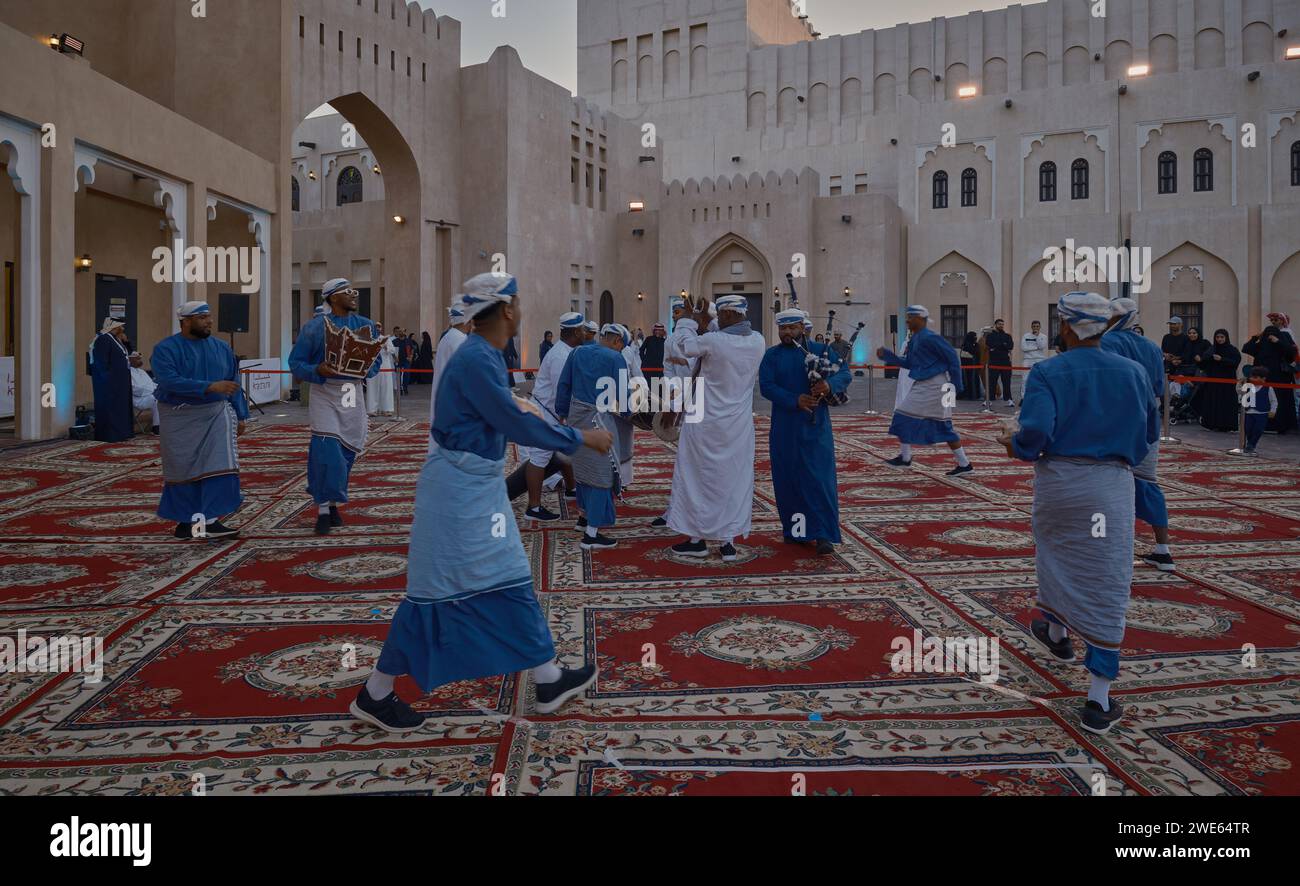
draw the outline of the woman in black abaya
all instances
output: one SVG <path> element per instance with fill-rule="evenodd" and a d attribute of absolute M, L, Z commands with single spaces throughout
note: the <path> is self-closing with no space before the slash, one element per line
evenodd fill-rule
<path fill-rule="evenodd" d="M 1238 427 L 1239 404 L 1236 388 L 1237 371 L 1242 359 L 1240 351 L 1231 344 L 1227 329 L 1220 329 L 1215 332 L 1213 343 L 1210 347 L 1192 359 L 1200 373 L 1210 379 L 1228 379 L 1232 384 L 1213 381 L 1200 384 L 1191 404 L 1200 417 L 1200 424 L 1207 429 L 1219 431 L 1236 431 Z"/>
<path fill-rule="evenodd" d="M 1254 364 L 1268 369 L 1268 383 L 1294 384 L 1295 378 L 1294 368 L 1297 358 L 1297 347 L 1290 337 L 1275 326 L 1269 326 L 1260 334 L 1254 337 L 1242 348 L 1243 352 L 1254 357 Z M 1297 429 L 1295 390 L 1274 388 L 1277 404 L 1276 417 L 1269 422 L 1268 429 L 1282 435 Z"/>

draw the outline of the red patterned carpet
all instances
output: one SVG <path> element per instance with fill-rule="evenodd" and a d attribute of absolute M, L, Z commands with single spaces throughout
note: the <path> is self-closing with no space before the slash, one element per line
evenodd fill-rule
<path fill-rule="evenodd" d="M 1300 483 L 1293 466 L 1174 446 L 1163 466 L 1179 573 L 1138 568 L 1119 692 L 1130 713 L 1106 738 L 1081 732 L 1076 711 L 1088 680 L 1083 668 L 1050 660 L 1027 636 L 1034 595 L 1030 468 L 1008 461 L 995 443 L 998 422 L 973 415 L 958 420 L 978 469 L 972 477 L 949 481 L 947 453 L 930 450 L 912 472 L 897 473 L 881 463 L 895 452 L 884 419 L 836 418 L 845 542 L 832 560 L 781 543 L 761 419 L 754 532 L 736 562 L 680 560 L 666 550 L 674 536 L 647 526 L 666 504 L 673 452 L 652 438 L 639 439 L 637 486 L 626 496 L 618 550 L 584 556 L 571 523 L 525 534 L 542 600 L 564 662 L 597 661 L 603 673 L 589 696 L 550 718 L 535 715 L 531 681 L 522 675 L 448 686 L 417 705 L 433 715 L 421 732 L 391 739 L 348 717 L 346 707 L 378 654 L 391 612 L 402 593 L 413 487 L 425 448 L 422 431 L 408 423 L 380 426 L 355 472 L 347 528 L 326 540 L 314 538 L 304 476 L 307 431 L 299 426 L 261 428 L 244 440 L 244 537 L 234 543 L 179 543 L 153 514 L 160 482 L 156 442 L 146 438 L 126 445 L 66 443 L 11 453 L 0 465 L 0 635 L 101 635 L 108 651 L 104 680 L 92 685 L 78 675 L 0 674 L 0 794 L 187 793 L 200 772 L 210 793 L 635 794 L 1090 794 L 1100 784 L 1113 794 L 1298 794 L 1300 778 Z M 997 637 L 1001 648 L 999 681 L 891 671 L 892 641 L 918 630 L 931 637 Z"/>

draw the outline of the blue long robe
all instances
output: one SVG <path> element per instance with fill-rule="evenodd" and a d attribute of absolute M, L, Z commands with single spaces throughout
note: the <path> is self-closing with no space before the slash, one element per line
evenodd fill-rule
<path fill-rule="evenodd" d="M 798 397 L 809 392 L 805 352 L 797 346 L 776 345 L 767 351 L 760 366 L 759 378 L 761 395 L 773 403 L 769 439 L 772 478 L 784 536 L 787 541 L 823 540 L 835 544 L 841 543 L 835 452 L 829 406 L 819 404 L 812 416 L 798 408 Z M 844 392 L 853 380 L 847 362 L 827 381 L 834 395 Z M 829 346 L 813 342 L 807 344 L 808 350 L 819 356 L 829 351 Z M 802 515 L 802 535 L 796 536 L 796 515 Z"/>
<path fill-rule="evenodd" d="M 156 382 L 155 397 L 162 406 L 200 405 L 228 400 L 240 421 L 248 420 L 249 410 L 242 389 L 234 395 L 226 396 L 210 393 L 206 389 L 216 381 L 241 382 L 237 358 L 227 343 L 214 338 L 191 340 L 178 333 L 162 341 L 154 349 L 151 360 Z M 159 517 L 188 525 L 197 513 L 212 521 L 235 513 L 243 502 L 238 474 L 227 474 L 184 484 L 165 484 L 158 509 Z"/>
<path fill-rule="evenodd" d="M 134 435 L 134 414 L 130 366 L 126 351 L 111 334 L 100 334 L 94 342 L 93 351 L 92 374 L 95 408 L 95 440 L 112 443 L 131 439 Z"/>
<path fill-rule="evenodd" d="M 574 401 L 600 407 L 604 378 L 618 385 L 621 373 L 629 373 L 626 361 L 621 353 L 606 347 L 597 340 L 571 351 L 557 382 L 555 406 L 556 414 L 568 420 Z M 585 514 L 590 526 L 600 528 L 612 527 L 616 522 L 613 487 L 599 488 L 584 484 L 579 476 L 577 484 L 578 503 Z M 613 432 L 616 428 L 602 423 L 602 427 Z M 593 460 L 608 459 L 605 455 L 593 456 Z M 608 470 L 612 473 L 612 463 Z"/>
<path fill-rule="evenodd" d="M 308 492 L 318 505 L 347 503 L 351 471 L 357 454 L 333 437 L 313 434 L 309 445 L 308 464 Z M 325 359 L 325 316 L 315 318 L 304 325 L 289 357 L 289 365 L 294 377 L 301 382 L 319 386 L 329 384 L 327 380 L 315 371 Z M 355 331 L 370 327 L 372 337 L 377 335 L 372 320 L 353 314 L 342 317 L 330 314 L 329 319 L 336 326 L 343 326 Z M 367 380 L 375 377 L 380 372 L 382 360 L 377 359 L 367 375 Z"/>
<path fill-rule="evenodd" d="M 1101 338 L 1101 349 L 1133 360 L 1144 368 L 1157 400 L 1165 393 L 1167 382 L 1165 373 L 1163 352 L 1155 343 L 1129 330 L 1112 330 Z M 1135 475 L 1135 503 L 1138 518 L 1154 527 L 1164 528 L 1169 525 L 1167 505 L 1165 497 L 1157 482 L 1144 476 Z M 1139 473 L 1154 478 L 1157 469 L 1158 443 L 1154 449 L 1150 460 Z"/>
<path fill-rule="evenodd" d="M 951 408 L 943 405 L 942 381 L 930 381 L 946 376 L 953 386 L 953 395 L 960 395 L 964 389 L 962 366 L 956 351 L 944 337 L 928 328 L 923 328 L 911 336 L 901 357 L 890 350 L 885 349 L 885 358 L 888 364 L 907 370 L 912 381 L 911 389 L 895 411 L 888 432 L 905 444 L 926 445 L 937 443 L 960 443 L 960 438 L 951 421 Z"/>
<path fill-rule="evenodd" d="M 550 633 L 534 592 L 531 572 L 506 491 L 503 462 L 507 442 L 573 454 L 583 441 L 577 429 L 554 426 L 520 410 L 508 390 L 504 356 L 479 335 L 471 335 L 444 369 L 432 431 L 435 445 L 424 465 L 417 488 L 407 568 L 407 596 L 396 613 L 376 668 L 382 673 L 395 676 L 409 673 L 426 692 L 447 683 L 511 673 L 545 664 L 556 656 Z"/>

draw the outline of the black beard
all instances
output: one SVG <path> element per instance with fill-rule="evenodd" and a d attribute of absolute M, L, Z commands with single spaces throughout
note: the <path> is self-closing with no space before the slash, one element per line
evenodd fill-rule
<path fill-rule="evenodd" d="M 192 334 L 195 338 L 202 339 L 207 339 L 212 335 L 211 329 L 204 329 L 202 330 L 192 330 Z"/>

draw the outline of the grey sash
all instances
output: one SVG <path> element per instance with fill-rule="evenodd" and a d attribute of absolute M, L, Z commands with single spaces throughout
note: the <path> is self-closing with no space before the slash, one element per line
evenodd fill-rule
<path fill-rule="evenodd" d="M 336 438 L 355 454 L 364 450 L 368 435 L 368 418 L 362 380 L 312 386 L 309 408 L 312 435 Z M 350 384 L 352 393 L 352 406 L 344 406 L 343 401 L 345 391 Z"/>
<path fill-rule="evenodd" d="M 948 381 L 947 374 L 939 374 L 923 381 L 914 381 L 904 400 L 896 411 L 914 418 L 942 421 L 951 420 L 952 409 L 943 405 L 943 390 Z"/>
<path fill-rule="evenodd" d="M 160 443 L 164 483 L 171 485 L 189 484 L 208 478 L 239 472 L 236 440 L 238 423 L 233 408 L 227 400 L 212 403 L 160 408 Z"/>
<path fill-rule="evenodd" d="M 618 469 L 619 429 L 612 413 L 598 411 L 595 406 L 575 399 L 571 403 L 568 418 L 568 426 L 581 430 L 598 427 L 611 432 L 615 438 L 614 451 L 610 454 L 604 454 L 583 446 L 571 458 L 575 480 L 589 488 L 606 489 L 614 487 L 614 478 Z"/>

